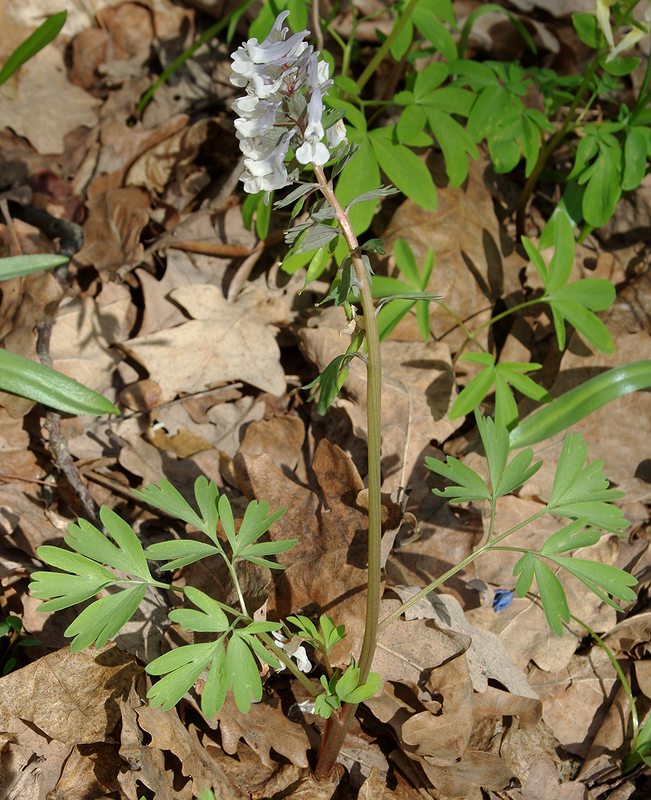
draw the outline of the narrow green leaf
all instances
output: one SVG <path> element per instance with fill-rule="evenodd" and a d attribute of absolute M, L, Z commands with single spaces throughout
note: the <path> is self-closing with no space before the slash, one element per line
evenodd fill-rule
<path fill-rule="evenodd" d="M 636 600 L 636 594 L 630 587 L 637 585 L 637 579 L 630 574 L 612 565 L 580 558 L 555 555 L 551 557 L 554 561 L 583 582 L 590 588 L 594 583 L 611 595 L 625 601 L 632 601 Z"/>
<path fill-rule="evenodd" d="M 641 360 L 609 369 L 573 388 L 523 420 L 510 434 L 511 446 L 517 448 L 542 441 L 573 425 L 593 412 L 610 402 L 629 393 L 651 387 L 651 360 Z"/>
<path fill-rule="evenodd" d="M 103 647 L 109 640 L 113 638 L 138 609 L 147 590 L 148 586 L 143 583 L 101 598 L 85 608 L 64 632 L 65 637 L 74 637 L 70 646 L 71 652 L 79 652 L 94 643 L 99 648 Z"/>
<path fill-rule="evenodd" d="M 436 205 L 436 188 L 428 168 L 418 157 L 415 153 L 403 145 L 391 142 L 391 130 L 383 128 L 371 131 L 369 137 L 378 162 L 390 181 L 408 197 L 425 209 L 434 209 Z"/>
<path fill-rule="evenodd" d="M 160 568 L 164 571 L 174 570 L 208 557 L 220 554 L 221 549 L 211 544 L 188 539 L 166 541 L 152 544 L 146 549 L 145 554 L 150 560 L 159 561 L 169 562 Z"/>
<path fill-rule="evenodd" d="M 256 661 L 250 649 L 238 634 L 234 631 L 227 648 L 226 657 L 226 670 L 228 678 L 228 685 L 232 692 L 238 710 L 244 714 L 248 713 L 252 701 L 259 702 L 262 697 L 262 685 Z"/>
<path fill-rule="evenodd" d="M 226 495 L 222 494 L 219 500 L 218 508 L 219 512 L 219 517 L 225 534 L 232 549 L 234 554 L 238 546 L 237 536 L 235 530 L 234 518 L 230 501 Z"/>
<path fill-rule="evenodd" d="M 451 456 L 446 456 L 446 463 L 430 457 L 425 458 L 425 464 L 429 469 L 456 484 L 448 487 L 443 491 L 434 488 L 433 492 L 439 496 L 444 497 L 451 502 L 463 502 L 481 499 L 490 500 L 491 496 L 487 484 L 475 471 Z"/>
<path fill-rule="evenodd" d="M 597 543 L 601 537 L 601 533 L 597 530 L 586 527 L 584 520 L 578 519 L 565 526 L 548 538 L 540 552 L 546 555 L 551 555 L 590 546 Z"/>
<path fill-rule="evenodd" d="M 216 538 L 217 523 L 219 518 L 217 504 L 219 497 L 219 491 L 214 481 L 210 481 L 203 475 L 195 479 L 194 490 L 195 497 L 199 511 L 204 521 L 206 531 L 214 531 L 210 538 L 214 541 Z"/>
<path fill-rule="evenodd" d="M 5 280 L 41 271 L 52 269 L 65 264 L 69 261 L 69 257 L 52 254 L 35 254 L 0 258 L 0 280 Z"/>
<path fill-rule="evenodd" d="M 21 66 L 32 58 L 43 48 L 55 39 L 65 23 L 68 11 L 61 11 L 50 16 L 25 40 L 11 53 L 0 71 L 0 86 L 8 80 Z"/>
<path fill-rule="evenodd" d="M 534 572 L 544 613 L 551 630 L 559 636 L 563 635 L 563 623 L 568 623 L 570 619 L 570 614 L 564 589 L 557 576 L 539 559 L 534 560 Z"/>
<path fill-rule="evenodd" d="M 0 389 L 26 398 L 63 412 L 80 415 L 120 414 L 119 410 L 102 395 L 84 386 L 75 380 L 51 368 L 0 348 Z"/>
<path fill-rule="evenodd" d="M 138 499 L 174 518 L 180 519 L 205 533 L 203 521 L 176 488 L 168 480 L 164 479 L 157 483 L 146 487 L 141 490 L 132 490 L 132 494 Z"/>
<path fill-rule="evenodd" d="M 223 644 L 219 643 L 215 648 L 206 680 L 201 695 L 201 709 L 207 720 L 213 719 L 221 709 L 226 697 L 228 686 L 225 659 L 225 650 Z"/>
<path fill-rule="evenodd" d="M 487 366 L 471 379 L 458 396 L 449 411 L 449 418 L 453 420 L 468 414 L 474 409 L 479 407 L 481 403 L 490 391 L 493 385 L 495 377 L 495 370 L 493 366 Z"/>
<path fill-rule="evenodd" d="M 120 567 L 107 561 L 106 563 L 149 582 L 153 581 L 142 546 L 131 526 L 111 509 L 106 506 L 102 506 L 99 513 L 100 519 L 108 532 L 118 546 L 121 556 L 120 560 L 127 568 Z"/>

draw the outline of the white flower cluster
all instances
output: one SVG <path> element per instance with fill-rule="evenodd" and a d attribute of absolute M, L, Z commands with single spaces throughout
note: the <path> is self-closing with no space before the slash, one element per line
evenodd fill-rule
<path fill-rule="evenodd" d="M 303 41 L 308 31 L 287 35 L 289 31 L 283 24 L 290 11 L 283 11 L 277 18 L 267 38 L 261 44 L 253 37 L 233 53 L 231 83 L 246 90 L 245 96 L 236 100 L 232 105 L 239 117 L 235 121 L 236 132 L 244 158 L 245 171 L 241 177 L 246 192 L 254 193 L 279 189 L 289 184 L 285 160 L 291 143 L 295 139 L 297 160 L 302 164 L 312 163 L 322 165 L 330 158 L 330 149 L 345 140 L 345 126 L 340 121 L 324 132 L 323 123 L 324 106 L 323 95 L 330 85 L 328 63 L 319 60 L 319 53 Z"/>

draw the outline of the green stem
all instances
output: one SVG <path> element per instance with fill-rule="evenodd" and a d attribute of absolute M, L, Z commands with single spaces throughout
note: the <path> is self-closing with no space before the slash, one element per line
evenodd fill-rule
<path fill-rule="evenodd" d="M 371 60 L 356 82 L 360 92 L 377 69 L 393 44 L 395 42 L 410 19 L 418 4 L 419 0 L 411 0 L 394 25 L 389 35 L 376 51 Z"/>
<path fill-rule="evenodd" d="M 368 551 L 366 615 L 364 636 L 359 660 L 360 684 L 366 682 L 373 660 L 377 640 L 381 583 L 381 395 L 382 371 L 379 335 L 369 276 L 363 261 L 356 236 L 350 222 L 321 166 L 314 165 L 314 173 L 323 196 L 333 209 L 342 234 L 349 248 L 352 264 L 360 289 L 363 318 L 358 321 L 364 325 L 368 353 L 367 366 L 367 430 L 368 490 Z M 338 725 L 331 726 L 323 742 L 315 772 L 316 780 L 324 778 L 332 771 L 354 714 L 356 706 L 351 706 L 351 711 L 345 706 Z"/>
<path fill-rule="evenodd" d="M 585 94 L 589 87 L 598 67 L 599 52 L 597 52 L 587 70 L 571 105 L 561 126 L 541 150 L 537 161 L 522 190 L 518 203 L 516 215 L 516 229 L 518 238 L 524 234 L 524 226 L 526 207 L 540 176 L 546 165 L 547 161 L 575 123 L 574 116 L 577 108 L 583 100 Z"/>
<path fill-rule="evenodd" d="M 523 309 L 529 307 L 545 302 L 545 295 L 517 304 L 490 318 L 487 322 L 483 323 L 473 330 L 467 330 L 465 340 L 462 346 L 459 350 L 459 355 L 463 353 L 468 343 L 475 340 L 480 333 L 502 319 Z"/>
<path fill-rule="evenodd" d="M 464 569 L 485 553 L 495 548 L 496 544 L 520 530 L 542 516 L 547 512 L 547 506 L 544 509 L 529 517 L 493 539 L 488 540 L 475 551 L 429 584 L 381 621 L 378 628 L 380 633 L 401 617 L 403 613 L 459 572 Z"/>

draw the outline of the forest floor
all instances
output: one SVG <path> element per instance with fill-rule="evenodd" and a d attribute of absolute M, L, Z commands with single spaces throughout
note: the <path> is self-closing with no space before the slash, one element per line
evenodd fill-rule
<path fill-rule="evenodd" d="M 162 540 L 181 530 L 136 502 L 130 491 L 167 478 L 189 499 L 198 475 L 214 480 L 240 515 L 252 497 L 287 509 L 276 534 L 300 540 L 280 579 L 261 567 L 246 576 L 247 590 L 271 616 L 323 610 L 347 625 L 349 653 L 359 647 L 364 617 L 366 430 L 366 379 L 363 363 L 355 361 L 342 395 L 322 417 L 302 390 L 348 343 L 342 308 L 314 307 L 328 291 L 325 276 L 303 291 L 304 273 L 283 271 L 285 215 L 272 215 L 271 230 L 262 241 L 242 223 L 241 161 L 233 126 L 229 52 L 223 40 L 203 49 L 158 92 L 139 120 L 133 115 L 137 101 L 166 63 L 213 21 L 194 2 L 89 0 L 70 9 L 64 33 L 36 56 L 0 92 L 0 166 L 3 254 L 57 252 L 57 242 L 73 255 L 68 270 L 13 279 L 1 284 L 0 333 L 4 348 L 35 359 L 48 351 L 55 368 L 110 398 L 122 410 L 119 418 L 60 416 L 17 396 L 0 393 L 0 616 L 19 618 L 23 629 L 1 638 L 0 731 L 2 771 L 0 800 L 96 800 L 103 798 L 190 800 L 210 788 L 219 800 L 234 798 L 483 798 L 518 800 L 649 798 L 651 781 L 645 771 L 624 777 L 619 768 L 631 734 L 629 703 L 606 653 L 572 620 L 562 638 L 550 633 L 536 597 L 526 595 L 495 611 L 495 590 L 513 588 L 514 556 L 500 552 L 479 560 L 382 634 L 374 667 L 386 681 L 384 692 L 360 709 L 331 780 L 315 784 L 309 769 L 326 723 L 305 710 L 306 691 L 287 673 L 267 677 L 263 700 L 243 716 L 229 698 L 215 720 L 205 720 L 193 695 L 168 712 L 148 706 L 146 664 L 180 640 L 166 618 L 174 599 L 163 592 L 148 594 L 140 612 L 105 649 L 70 653 L 63 632 L 75 616 L 71 609 L 45 615 L 27 589 L 41 544 L 61 544 L 68 524 L 108 505 L 132 524 L 144 544 Z M 385 533 L 383 614 L 474 551 L 483 539 L 488 518 L 480 503 L 452 506 L 431 492 L 438 479 L 424 467 L 424 456 L 454 455 L 480 470 L 475 422 L 446 414 L 474 367 L 458 360 L 465 336 L 441 307 L 432 305 L 432 338 L 425 343 L 409 315 L 383 344 L 383 487 L 393 518 Z M 372 229 L 388 248 L 401 237 L 421 256 L 432 247 L 437 261 L 430 284 L 458 319 L 481 321 L 540 285 L 516 242 L 512 210 L 523 176 L 497 176 L 483 154 L 460 190 L 449 188 L 435 153 L 429 161 L 438 189 L 438 207 L 428 212 L 400 195 L 385 201 Z M 559 353 L 549 316 L 540 307 L 514 318 L 497 332 L 501 360 L 542 362 L 538 378 L 554 397 L 608 367 L 651 357 L 650 181 L 623 199 L 613 219 L 577 247 L 574 276 L 606 277 L 617 287 L 617 302 L 602 317 L 617 345 L 613 356 L 593 351 L 574 333 Z M 625 493 L 626 536 L 602 538 L 594 558 L 633 571 L 639 581 L 638 602 L 619 614 L 577 582 L 567 588 L 572 612 L 604 637 L 633 685 L 641 717 L 651 705 L 651 634 L 649 537 L 651 393 L 634 391 L 574 425 L 614 486 Z M 522 490 L 501 500 L 497 523 L 505 528 L 537 510 L 550 487 L 563 438 L 561 433 L 535 447 L 545 466 Z M 18 44 L 54 4 L 0 0 L 2 56 Z M 174 579 L 220 596 L 227 584 L 209 562 L 182 569 Z M 534 1 L 512 4 L 557 38 L 572 25 Z M 503 29 L 485 27 L 480 43 L 488 57 L 506 57 L 513 42 Z M 28 210 L 43 209 L 66 224 L 54 233 Z M 538 237 L 543 221 L 534 204 L 526 226 L 529 237 Z M 529 539 L 544 542 L 555 522 L 544 518 Z M 392 262 L 379 260 L 375 270 L 390 273 Z"/>

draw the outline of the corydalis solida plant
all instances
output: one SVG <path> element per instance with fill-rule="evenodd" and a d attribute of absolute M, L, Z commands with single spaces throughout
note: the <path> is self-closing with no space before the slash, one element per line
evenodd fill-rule
<path fill-rule="evenodd" d="M 318 58 L 318 51 L 304 42 L 307 30 L 288 36 L 289 30 L 282 25 L 290 12 L 286 10 L 279 15 L 266 39 L 260 43 L 253 37 L 233 53 L 231 82 L 247 93 L 233 103 L 233 108 L 239 116 L 235 121 L 236 134 L 244 157 L 245 170 L 241 177 L 246 193 L 281 189 L 290 183 L 285 162 L 290 145 L 298 143 L 294 154 L 298 162 L 305 165 L 311 163 L 321 166 L 330 159 L 330 150 L 346 139 L 345 126 L 340 122 L 330 127 L 326 134 L 323 123 L 324 109 L 323 96 L 331 84 L 328 64 Z"/>

